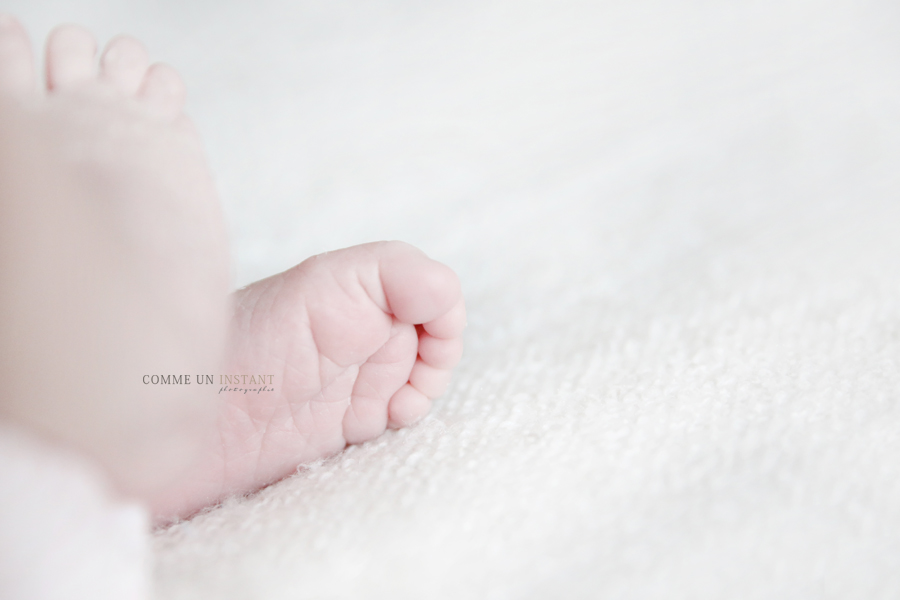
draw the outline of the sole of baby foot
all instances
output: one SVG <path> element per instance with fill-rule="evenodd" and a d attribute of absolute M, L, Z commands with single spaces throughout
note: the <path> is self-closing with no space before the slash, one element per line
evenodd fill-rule
<path fill-rule="evenodd" d="M 332 455 L 350 444 L 373 439 L 388 429 L 413 424 L 429 412 L 432 400 L 443 393 L 462 354 L 462 334 L 467 320 L 459 280 L 452 270 L 406 243 L 381 241 L 314 256 L 293 268 L 236 292 L 227 373 L 230 384 L 220 387 L 222 411 L 206 464 L 193 491 L 157 503 L 158 514 L 181 517 L 225 496 L 252 491 L 295 472 L 298 465 Z M 222 480 L 215 483 L 208 475 L 213 473 Z"/>
<path fill-rule="evenodd" d="M 143 376 L 219 371 L 228 324 L 229 258 L 223 218 L 200 141 L 182 112 L 185 87 L 175 72 L 164 65 L 151 65 L 141 42 L 126 36 L 115 37 L 97 59 L 97 45 L 91 33 L 76 25 L 63 25 L 51 31 L 46 44 L 46 90 L 40 90 L 31 44 L 19 21 L 0 14 L 0 198 L 0 277 L 5 291 L 0 301 L 0 328 L 4 350 L 0 371 L 6 385 L 0 413 L 97 460 L 125 494 L 147 499 L 172 484 L 201 451 L 200 443 L 214 420 L 215 396 L 184 387 L 144 385 Z"/>

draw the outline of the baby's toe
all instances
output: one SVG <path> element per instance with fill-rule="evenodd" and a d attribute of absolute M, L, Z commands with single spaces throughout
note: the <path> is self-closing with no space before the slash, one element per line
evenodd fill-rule
<path fill-rule="evenodd" d="M 406 384 L 394 394 L 390 401 L 388 413 L 388 426 L 393 429 L 405 427 L 414 423 L 428 414 L 432 404 L 430 399 L 410 384 Z"/>
<path fill-rule="evenodd" d="M 165 118 L 175 119 L 183 110 L 186 97 L 186 87 L 180 76 L 175 69 L 165 64 L 159 63 L 150 66 L 137 92 L 138 97 L 152 111 Z"/>
<path fill-rule="evenodd" d="M 419 336 L 418 358 L 410 373 L 409 383 L 428 398 L 433 399 L 443 394 L 452 376 L 452 370 L 458 363 L 461 357 L 463 349 L 462 338 L 441 339 L 422 331 Z"/>
<path fill-rule="evenodd" d="M 463 349 L 463 342 L 462 337 L 456 337 L 448 339 L 439 338 L 422 331 L 419 336 L 418 355 L 427 364 L 433 367 L 443 369 L 452 369 L 457 365 L 462 355 Z"/>
<path fill-rule="evenodd" d="M 415 324 L 427 323 L 445 314 L 461 299 L 461 290 L 458 276 L 448 267 L 431 259 L 414 247 L 398 242 L 391 242 L 386 245 L 386 256 L 381 262 L 380 272 L 386 298 L 391 312 L 403 322 Z"/>
<path fill-rule="evenodd" d="M 409 375 L 409 383 L 420 392 L 430 399 L 437 398 L 443 394 L 452 376 L 452 370 L 433 367 L 421 360 L 417 360 Z"/>
<path fill-rule="evenodd" d="M 459 295 L 457 302 L 450 309 L 431 320 L 424 323 L 423 328 L 427 333 L 436 338 L 443 340 L 453 340 L 461 337 L 467 323 L 466 318 L 465 304 L 462 295 Z"/>
<path fill-rule="evenodd" d="M 7 14 L 0 14 L 0 92 L 18 96 L 32 93 L 35 89 L 35 72 L 31 46 L 29 39 L 24 29 L 17 19 Z"/>
<path fill-rule="evenodd" d="M 96 77 L 96 73 L 94 61 L 97 49 L 97 44 L 91 33 L 82 27 L 75 25 L 62 25 L 53 30 L 48 37 L 46 51 L 47 86 L 51 90 L 64 89 L 88 82 Z"/>
<path fill-rule="evenodd" d="M 102 80 L 112 85 L 127 95 L 133 95 L 137 92 L 145 78 L 149 64 L 149 56 L 144 46 L 137 40 L 128 36 L 117 36 L 108 43 L 100 59 L 100 76 Z"/>

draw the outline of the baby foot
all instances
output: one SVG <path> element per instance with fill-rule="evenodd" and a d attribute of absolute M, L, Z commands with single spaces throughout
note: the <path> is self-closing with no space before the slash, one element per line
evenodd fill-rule
<path fill-rule="evenodd" d="M 78 26 L 62 26 L 51 32 L 46 45 L 46 90 L 39 90 L 30 43 L 21 25 L 14 18 L 0 14 L 0 285 L 4 291 L 0 300 L 0 375 L 4 380 L 0 413 L 90 455 L 104 465 L 122 491 L 144 497 L 171 481 L 195 452 L 216 398 L 188 388 L 151 389 L 141 383 L 144 373 L 212 372 L 219 368 L 227 329 L 229 264 L 223 221 L 198 136 L 182 112 L 185 87 L 170 66 L 150 65 L 145 48 L 131 37 L 117 37 L 108 44 L 96 65 L 94 37 Z"/>
<path fill-rule="evenodd" d="M 162 516 L 186 515 L 227 495 L 255 490 L 295 471 L 297 465 L 335 453 L 349 443 L 359 443 L 380 435 L 388 427 L 400 427 L 418 420 L 430 410 L 431 400 L 442 394 L 461 355 L 465 311 L 458 279 L 449 268 L 426 257 L 421 251 L 401 242 L 383 242 L 358 246 L 313 257 L 290 270 L 237 291 L 228 361 L 230 374 L 258 377 L 256 384 L 228 386 L 239 388 L 238 392 L 224 392 L 217 434 L 211 441 L 207 460 L 180 493 L 158 500 L 155 507 Z M 260 388 L 259 379 L 272 391 L 244 394 L 239 389 Z"/>

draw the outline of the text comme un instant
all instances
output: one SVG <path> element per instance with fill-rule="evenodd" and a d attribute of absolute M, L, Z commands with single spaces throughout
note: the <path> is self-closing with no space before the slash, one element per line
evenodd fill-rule
<path fill-rule="evenodd" d="M 219 385 L 265 385 L 273 383 L 274 375 L 251 375 L 244 374 L 240 375 L 219 375 Z M 143 384 L 162 385 L 192 385 L 192 375 L 143 375 Z M 194 381 L 200 385 L 210 385 L 214 384 L 214 375 L 196 375 Z"/>

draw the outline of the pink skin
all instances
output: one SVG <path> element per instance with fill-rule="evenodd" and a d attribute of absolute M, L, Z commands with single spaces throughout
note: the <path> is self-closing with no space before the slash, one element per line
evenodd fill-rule
<path fill-rule="evenodd" d="M 227 393 L 205 458 L 187 479 L 189 483 L 152 499 L 159 515 L 186 515 L 223 497 L 252 490 L 291 474 L 299 464 L 337 453 L 349 443 L 360 443 L 381 435 L 388 427 L 397 428 L 412 424 L 429 412 L 432 399 L 442 395 L 461 356 L 465 311 L 458 280 L 449 268 L 432 260 L 413 247 L 399 242 L 378 242 L 318 255 L 287 271 L 258 282 L 236 292 L 226 374 L 272 374 L 274 391 L 260 394 Z"/>
<path fill-rule="evenodd" d="M 443 391 L 461 355 L 465 310 L 456 274 L 409 245 L 397 242 L 367 244 L 314 257 L 294 268 L 227 295 L 229 265 L 222 217 L 198 136 L 183 112 L 184 86 L 176 72 L 164 64 L 151 65 L 143 45 L 128 36 L 113 38 L 95 65 L 96 43 L 80 26 L 62 26 L 52 32 L 47 41 L 46 90 L 40 90 L 28 37 L 16 19 L 0 14 L 0 275 L 5 291 L 0 300 L 1 375 L 8 386 L 0 400 L 0 414 L 98 461 L 123 493 L 147 501 L 160 521 L 186 516 L 231 494 L 252 491 L 290 474 L 298 466 L 420 419 Z M 146 386 L 140 382 L 146 373 L 216 373 L 269 375 L 270 390 L 259 394 L 218 393 L 219 386 Z"/>

